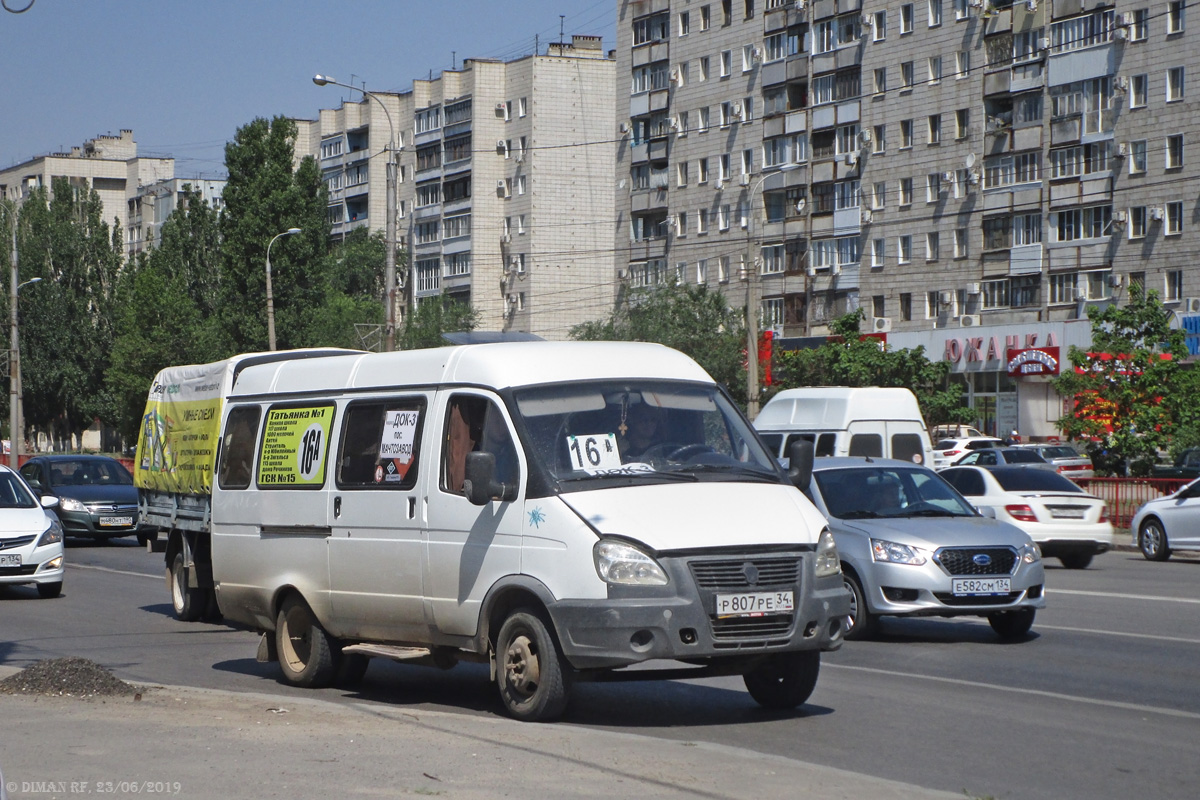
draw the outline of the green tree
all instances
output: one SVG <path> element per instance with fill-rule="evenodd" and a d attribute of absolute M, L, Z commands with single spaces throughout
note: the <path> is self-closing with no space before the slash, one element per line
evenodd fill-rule
<path fill-rule="evenodd" d="M 141 255 L 125 267 L 118 282 L 116 336 L 106 380 L 118 411 L 117 427 L 127 440 L 135 438 L 151 379 L 163 367 L 209 361 L 222 345 L 217 318 L 217 288 L 219 283 L 221 255 L 217 212 L 206 203 L 200 193 L 185 184 L 183 201 L 163 225 L 159 247 Z"/>
<path fill-rule="evenodd" d="M 324 258 L 321 273 L 324 277 L 323 298 L 320 313 L 311 314 L 299 322 L 304 328 L 302 340 L 323 346 L 361 349 L 377 349 L 376 342 L 381 341 L 384 312 L 382 293 L 386 246 L 383 234 L 379 232 L 371 233 L 365 228 L 357 228 L 332 246 Z M 371 330 L 379 332 L 377 336 L 361 336 L 357 325 L 366 325 Z M 404 268 L 398 263 L 398 272 Z"/>
<path fill-rule="evenodd" d="M 397 347 L 402 350 L 439 347 L 448 344 L 442 337 L 442 333 L 474 330 L 478 323 L 478 315 L 469 304 L 460 303 L 444 295 L 437 298 L 430 298 L 419 303 L 414 311 L 408 314 L 397 334 Z"/>
<path fill-rule="evenodd" d="M 329 226 L 326 217 L 326 191 L 316 162 L 308 155 L 294 168 L 296 124 L 285 116 L 269 122 L 261 117 L 241 127 L 224 151 L 228 178 L 223 194 L 224 211 L 220 219 L 222 259 L 218 314 L 225 340 L 222 355 L 263 350 L 268 346 L 266 311 L 265 272 L 267 249 L 274 236 L 295 226 L 302 233 L 278 239 L 271 251 L 277 347 L 284 349 L 323 344 L 315 337 L 326 334 L 328 326 L 321 318 L 332 282 L 327 258 Z M 335 315 L 345 314 L 345 307 L 336 307 Z"/>
<path fill-rule="evenodd" d="M 116 406 L 103 381 L 113 343 L 117 279 L 122 261 L 121 232 L 115 223 L 112 229 L 101 217 L 103 206 L 96 191 L 75 188 L 63 177 L 52 181 L 52 199 L 43 188 L 34 191 L 21 207 L 22 233 L 19 248 L 21 279 L 42 278 L 42 283 L 22 289 L 20 300 L 23 399 L 27 424 L 49 431 L 62 447 L 80 447 L 82 432 L 98 419 L 109 424 L 116 419 Z"/>
<path fill-rule="evenodd" d="M 657 342 L 681 351 L 694 359 L 717 381 L 725 385 L 736 400 L 744 406 L 746 398 L 745 357 L 746 332 L 743 309 L 732 309 L 723 295 L 703 285 L 669 284 L 651 289 L 635 291 L 620 301 L 608 319 L 583 323 L 572 328 L 570 337 L 577 340 L 609 340 Z"/>
<path fill-rule="evenodd" d="M 932 362 L 925 355 L 924 348 L 898 349 L 883 345 L 878 339 L 862 336 L 860 326 L 865 314 L 859 310 L 833 320 L 829 339 L 817 348 L 777 352 L 774 357 L 773 382 L 775 390 L 802 386 L 903 387 L 911 389 L 916 396 L 926 423 L 930 426 L 947 423 L 969 422 L 975 414 L 964 405 L 961 387 L 947 384 L 951 365 L 943 361 Z"/>
<path fill-rule="evenodd" d="M 1069 439 L 1086 441 L 1100 471 L 1148 475 L 1160 449 L 1165 449 L 1179 422 L 1193 426 L 1199 417 L 1196 377 L 1184 371 L 1180 362 L 1188 355 L 1184 331 L 1170 326 L 1171 314 L 1160 303 L 1156 292 L 1144 293 L 1135 285 L 1126 306 L 1087 307 L 1093 335 L 1089 351 L 1072 346 L 1068 355 L 1073 369 L 1067 370 L 1054 382 L 1058 394 L 1075 400 L 1074 411 L 1057 420 L 1060 428 Z"/>

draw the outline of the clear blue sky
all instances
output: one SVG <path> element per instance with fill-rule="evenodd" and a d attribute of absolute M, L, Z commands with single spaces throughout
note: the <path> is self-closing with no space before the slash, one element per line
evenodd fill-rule
<path fill-rule="evenodd" d="M 561 22 L 566 41 L 573 34 L 601 35 L 606 49 L 614 47 L 617 0 L 290 0 L 36 0 L 26 13 L 0 12 L 0 167 L 7 167 L 43 154 L 71 149 L 96 136 L 132 129 L 141 154 L 176 157 L 176 177 L 220 177 L 223 173 L 223 147 L 240 126 L 257 117 L 289 116 L 314 119 L 320 109 L 337 107 L 348 89 L 314 86 L 311 77 L 319 72 L 378 91 L 407 91 L 412 80 L 461 65 L 464 58 L 512 59 L 533 52 L 537 36 L 543 54 L 547 43 L 558 41 Z M 2 0 L 8 8 L 22 9 L 30 0 Z"/>

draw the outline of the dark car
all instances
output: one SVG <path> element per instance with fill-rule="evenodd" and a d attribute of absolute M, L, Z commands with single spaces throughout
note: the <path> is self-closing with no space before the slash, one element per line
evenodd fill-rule
<path fill-rule="evenodd" d="M 1033 449 L 1007 447 L 986 448 L 974 450 L 954 462 L 954 466 L 991 466 L 1013 464 L 1025 464 L 1035 467 L 1050 469 L 1054 468 L 1049 462 Z"/>
<path fill-rule="evenodd" d="M 34 457 L 21 466 L 20 473 L 38 495 L 58 497 L 60 505 L 55 509 L 67 536 L 91 538 L 98 540 L 135 535 L 142 544 L 157 534 L 154 528 L 139 528 L 138 509 L 138 493 L 128 470 L 117 459 L 96 455 L 56 455 Z"/>

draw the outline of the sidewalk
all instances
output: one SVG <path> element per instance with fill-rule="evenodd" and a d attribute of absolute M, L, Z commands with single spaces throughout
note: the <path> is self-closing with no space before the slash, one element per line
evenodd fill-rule
<path fill-rule="evenodd" d="M 545 797 L 550 798 L 859 798 L 875 800 L 962 799 L 962 794 L 938 792 L 840 770 L 703 742 L 682 742 L 559 724 L 527 724 L 499 718 L 396 709 L 379 704 L 340 705 L 323 701 L 185 688 L 142 685 L 142 699 L 0 696 L 0 761 L 10 800 L 65 798 L 101 793 L 119 797 L 149 794 L 183 798 L 325 798 L 433 796 L 447 798 Z M 0 666 L 0 680 L 17 671 Z"/>

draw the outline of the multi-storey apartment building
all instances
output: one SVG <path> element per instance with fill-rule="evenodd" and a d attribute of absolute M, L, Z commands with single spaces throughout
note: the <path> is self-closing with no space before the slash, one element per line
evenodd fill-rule
<path fill-rule="evenodd" d="M 480 329 L 530 332 L 551 339 L 564 339 L 574 324 L 605 316 L 611 309 L 613 271 L 612 238 L 614 152 L 612 148 L 614 61 L 603 52 L 599 37 L 573 36 L 571 43 L 550 44 L 546 52 L 509 61 L 471 60 L 434 78 L 414 81 L 409 93 L 381 93 L 322 112 L 316 121 L 301 121 L 296 154 L 317 157 L 330 192 L 329 214 L 335 236 L 362 224 L 382 232 L 386 218 L 386 149 L 393 132 L 400 150 L 397 190 L 399 227 L 409 264 L 405 292 L 417 302 L 444 294 L 469 302 L 480 315 Z"/>
<path fill-rule="evenodd" d="M 103 217 L 105 222 L 121 231 L 126 238 L 127 254 L 135 252 L 134 237 L 129 227 L 129 207 L 146 186 L 174 178 L 174 158 L 138 157 L 132 130 L 125 129 L 118 136 L 101 135 L 66 153 L 54 153 L 34 158 L 0 171 L 0 197 L 19 201 L 35 188 L 42 186 L 51 187 L 53 178 L 65 177 L 74 188 L 96 191 L 103 204 Z"/>
<path fill-rule="evenodd" d="M 227 180 L 197 178 L 193 179 L 171 178 L 139 187 L 136 195 L 128 200 L 128 208 L 126 234 L 126 248 L 129 256 L 159 246 L 162 226 L 174 211 L 185 204 L 188 189 L 199 193 L 201 199 L 218 212 L 222 207 L 222 193 Z"/>
<path fill-rule="evenodd" d="M 1200 275 L 1186 254 L 1200 243 L 1196 198 L 1200 181 L 1188 140 L 1196 138 L 1196 91 L 1189 94 L 1185 75 L 1198 67 L 1182 1 L 1160 3 L 1012 0 L 925 0 L 896 4 L 856 0 L 619 0 L 616 59 L 631 91 L 618 90 L 619 149 L 618 276 L 634 288 L 672 278 L 722 287 L 736 306 L 752 295 L 763 323 L 786 337 L 822 333 L 835 315 L 862 308 L 869 326 L 898 346 L 924 345 L 931 356 L 949 359 L 986 428 L 1049 436 L 1064 407 L 1046 379 L 1058 371 L 1070 344 L 1088 345 L 1087 305 L 1123 302 L 1133 284 L 1156 290 L 1183 318 L 1200 311 Z"/>

